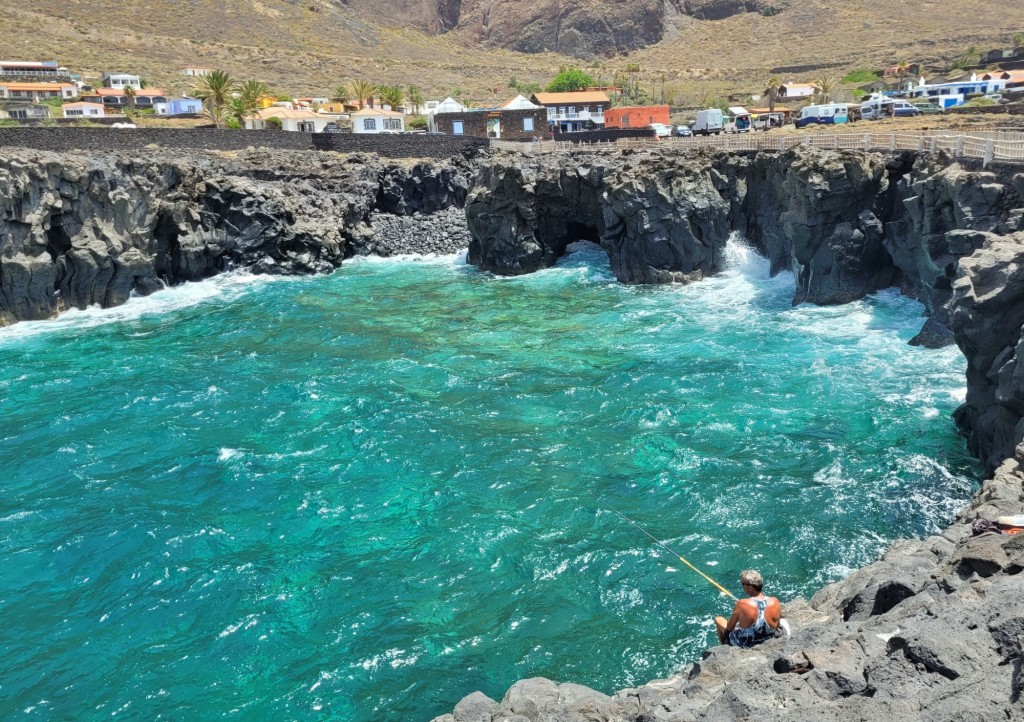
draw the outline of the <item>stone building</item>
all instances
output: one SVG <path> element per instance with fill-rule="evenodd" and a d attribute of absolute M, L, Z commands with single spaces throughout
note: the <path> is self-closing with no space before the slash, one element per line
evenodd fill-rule
<path fill-rule="evenodd" d="M 432 126 L 439 132 L 451 135 L 518 141 L 529 141 L 546 138 L 548 134 L 547 111 L 541 107 L 518 109 L 469 109 L 464 112 L 435 113 Z"/>

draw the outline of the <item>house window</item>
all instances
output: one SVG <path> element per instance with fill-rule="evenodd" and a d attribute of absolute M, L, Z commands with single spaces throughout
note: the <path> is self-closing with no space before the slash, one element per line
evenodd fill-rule
<path fill-rule="evenodd" d="M 531 116 L 523 119 L 523 131 L 530 132 L 534 131 L 534 120 Z"/>
<path fill-rule="evenodd" d="M 308 132 L 310 133 L 315 132 L 315 124 L 310 121 L 306 121 L 297 123 L 298 131 L 301 132 Z"/>
<path fill-rule="evenodd" d="M 624 115 L 622 119 L 622 127 L 625 128 L 630 128 L 630 118 L 628 115 Z"/>
<path fill-rule="evenodd" d="M 456 120 L 452 122 L 452 131 L 453 135 L 464 135 L 464 122 L 461 120 Z"/>
<path fill-rule="evenodd" d="M 575 117 L 576 115 L 576 110 L 575 106 L 570 106 L 567 108 L 569 117 Z"/>
<path fill-rule="evenodd" d="M 375 131 L 377 128 L 376 123 L 376 119 L 370 118 L 365 118 L 363 124 L 364 130 L 369 131 Z"/>
<path fill-rule="evenodd" d="M 566 113 L 566 109 L 565 106 L 559 106 L 558 109 L 558 116 L 560 117 L 564 117 Z"/>
<path fill-rule="evenodd" d="M 383 126 L 385 130 L 402 130 L 402 123 L 400 119 L 395 118 L 393 119 L 384 119 Z"/>
<path fill-rule="evenodd" d="M 79 116 L 83 115 L 83 111 L 81 110 L 68 110 L 66 114 L 68 116 Z"/>

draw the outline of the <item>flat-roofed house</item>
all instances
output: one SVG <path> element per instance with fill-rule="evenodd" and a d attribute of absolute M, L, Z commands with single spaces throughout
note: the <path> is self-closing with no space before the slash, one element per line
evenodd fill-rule
<path fill-rule="evenodd" d="M 372 134 L 386 132 L 404 132 L 404 113 L 376 108 L 365 108 L 350 114 L 353 133 L 362 134 Z"/>
<path fill-rule="evenodd" d="M 12 79 L 22 77 L 33 80 L 60 80 L 69 79 L 70 75 L 67 68 L 60 66 L 54 61 L 0 61 L 0 78 L 7 77 Z"/>
<path fill-rule="evenodd" d="M 811 99 L 817 90 L 813 84 L 793 83 L 786 83 L 779 86 L 778 90 L 777 97 L 793 100 Z"/>
<path fill-rule="evenodd" d="M 142 88 L 140 76 L 125 73 L 111 72 L 105 72 L 102 76 L 103 86 L 109 88 L 122 88 L 131 87 L 137 90 Z"/>

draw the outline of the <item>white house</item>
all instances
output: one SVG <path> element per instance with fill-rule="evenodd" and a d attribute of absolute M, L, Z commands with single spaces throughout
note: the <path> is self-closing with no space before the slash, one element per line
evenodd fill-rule
<path fill-rule="evenodd" d="M 360 134 L 371 134 L 385 132 L 400 132 L 404 130 L 404 114 L 400 112 L 385 110 L 378 108 L 365 108 L 350 114 L 350 118 L 352 125 L 352 132 Z"/>
<path fill-rule="evenodd" d="M 942 108 L 952 107 L 964 103 L 969 95 L 997 93 L 1006 88 L 1007 80 L 989 74 L 980 79 L 976 74 L 972 74 L 970 80 L 933 84 L 928 84 L 922 76 L 917 86 L 909 88 L 906 95 L 913 99 L 926 100 L 936 104 Z"/>
<path fill-rule="evenodd" d="M 186 67 L 178 70 L 178 74 L 188 77 L 198 77 L 213 72 L 213 69 L 200 67 Z"/>
<path fill-rule="evenodd" d="M 258 111 L 255 116 L 246 120 L 246 129 L 253 130 L 264 130 L 272 128 L 275 124 L 269 119 L 274 118 L 278 119 L 281 129 L 286 131 L 314 133 L 323 132 L 327 124 L 332 122 L 332 118 L 321 116 L 308 110 L 296 110 L 280 107 L 270 107 Z"/>
<path fill-rule="evenodd" d="M 62 105 L 63 115 L 66 118 L 90 118 L 105 117 L 105 106 L 101 103 L 78 102 L 68 103 Z"/>
<path fill-rule="evenodd" d="M 788 83 L 781 84 L 777 91 L 777 97 L 781 99 L 799 100 L 812 98 L 816 91 L 814 84 Z"/>
<path fill-rule="evenodd" d="M 130 87 L 137 90 L 142 88 L 140 76 L 123 73 L 114 73 L 106 72 L 102 74 L 103 86 L 109 88 L 117 88 L 122 89 Z"/>
<path fill-rule="evenodd" d="M 503 109 L 512 110 L 535 109 L 542 107 L 533 103 L 522 95 L 520 94 L 500 107 Z"/>
<path fill-rule="evenodd" d="M 445 113 L 464 113 L 468 111 L 467 107 L 451 97 L 448 97 L 444 100 L 439 102 L 435 101 L 427 101 L 425 104 L 426 110 L 424 114 L 428 122 L 428 129 L 432 132 L 437 132 L 437 128 L 435 122 L 435 115 Z"/>

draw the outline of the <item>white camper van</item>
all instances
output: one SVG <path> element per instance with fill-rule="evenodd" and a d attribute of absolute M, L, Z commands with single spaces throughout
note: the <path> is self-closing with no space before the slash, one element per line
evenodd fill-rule
<path fill-rule="evenodd" d="M 724 125 L 722 109 L 713 108 L 699 111 L 695 122 L 691 128 L 693 135 L 708 135 L 713 134 L 717 135 L 721 133 Z"/>

